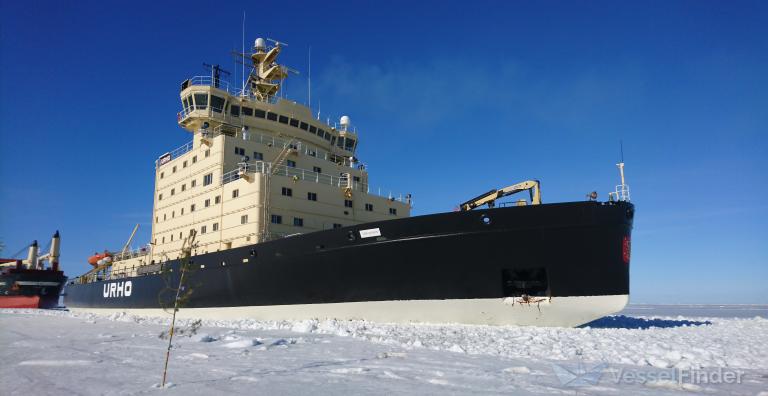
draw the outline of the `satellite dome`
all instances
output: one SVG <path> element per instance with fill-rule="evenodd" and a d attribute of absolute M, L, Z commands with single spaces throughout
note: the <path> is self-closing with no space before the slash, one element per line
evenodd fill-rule
<path fill-rule="evenodd" d="M 264 50 L 266 46 L 265 41 L 263 38 L 257 38 L 255 41 L 255 47 L 257 50 L 260 49 Z"/>
<path fill-rule="evenodd" d="M 342 116 L 340 120 L 340 124 L 344 127 L 348 127 L 350 124 L 350 117 L 346 116 Z"/>

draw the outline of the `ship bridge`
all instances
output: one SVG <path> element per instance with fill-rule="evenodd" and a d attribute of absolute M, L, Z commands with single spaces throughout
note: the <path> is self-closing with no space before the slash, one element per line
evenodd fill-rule
<path fill-rule="evenodd" d="M 177 121 L 181 127 L 193 133 L 203 133 L 221 126 L 229 130 L 240 129 L 247 133 L 252 130 L 273 132 L 280 136 L 286 136 L 315 145 L 344 157 L 353 157 L 358 143 L 358 137 L 355 129 L 351 127 L 349 117 L 343 116 L 338 125 L 330 125 L 314 118 L 309 107 L 278 96 L 282 82 L 292 70 L 276 62 L 282 46 L 279 42 L 268 48 L 263 39 L 257 39 L 254 48 L 255 52 L 250 54 L 239 54 L 242 59 L 252 63 L 247 81 L 243 88 L 234 87 L 221 76 L 228 73 L 218 65 L 207 65 L 211 71 L 211 75 L 190 77 L 182 82 L 180 96 L 183 108 L 177 115 Z"/>

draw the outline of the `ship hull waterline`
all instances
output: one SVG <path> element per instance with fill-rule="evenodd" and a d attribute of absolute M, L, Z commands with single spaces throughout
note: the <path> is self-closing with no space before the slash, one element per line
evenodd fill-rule
<path fill-rule="evenodd" d="M 180 316 L 216 319 L 250 318 L 259 320 L 354 319 L 401 323 L 418 322 L 504 325 L 577 326 L 620 310 L 627 304 L 629 293 L 629 245 L 634 207 L 628 203 L 575 202 L 454 212 L 369 223 L 290 237 L 249 246 L 193 256 L 185 288 L 189 294 L 180 312 Z M 65 291 L 65 305 L 73 311 L 124 312 L 147 315 L 164 315 L 172 305 L 172 287 L 178 284 L 179 260 L 163 263 L 164 270 L 140 276 L 85 283 L 71 282 Z"/>

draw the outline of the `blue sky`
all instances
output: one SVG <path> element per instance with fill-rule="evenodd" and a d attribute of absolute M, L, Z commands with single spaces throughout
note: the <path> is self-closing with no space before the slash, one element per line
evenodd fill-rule
<path fill-rule="evenodd" d="M 206 73 L 200 63 L 220 63 L 240 77 L 229 51 L 241 48 L 241 12 L 246 11 L 246 41 L 268 36 L 289 43 L 281 60 L 302 73 L 287 81 L 287 97 L 306 103 L 307 51 L 312 48 L 312 105 L 326 117 L 350 116 L 361 135 L 360 158 L 369 164 L 373 186 L 415 195 L 414 215 L 445 211 L 480 192 L 530 178 L 542 179 L 543 199 L 548 202 L 582 200 L 588 191 L 597 190 L 603 200 L 616 183 L 619 142 L 623 140 L 628 179 L 637 211 L 633 240 L 632 301 L 652 303 L 768 303 L 768 136 L 768 3 L 744 1 L 439 2 L 266 3 L 250 2 L 1 2 L 0 8 L 0 238 L 12 255 L 32 239 L 46 239 L 57 228 L 63 235 L 63 268 L 72 276 L 89 269 L 85 258 L 96 250 L 120 248 L 137 222 L 142 224 L 137 241 L 149 240 L 154 161 L 159 155 L 186 142 L 191 136 L 176 125 L 179 83 L 187 77 Z"/>

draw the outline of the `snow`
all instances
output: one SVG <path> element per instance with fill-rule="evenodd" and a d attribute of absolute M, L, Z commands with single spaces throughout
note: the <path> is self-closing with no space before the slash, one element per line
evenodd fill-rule
<path fill-rule="evenodd" d="M 202 327 L 191 332 L 192 321 L 179 321 L 165 388 L 160 387 L 167 340 L 160 336 L 168 331 L 169 318 L 154 318 L 117 313 L 102 316 L 64 311 L 0 310 L 0 385 L 6 395 L 85 394 L 131 394 L 160 392 L 170 395 L 201 395 L 226 393 L 293 394 L 513 394 L 616 394 L 644 395 L 693 393 L 764 395 L 768 385 L 768 321 L 765 306 L 738 307 L 729 315 L 729 307 L 687 306 L 676 312 L 673 306 L 659 306 L 657 316 L 653 306 L 630 307 L 623 315 L 607 317 L 580 328 L 501 327 L 449 324 L 386 324 L 357 321 L 318 320 L 286 321 L 227 320 L 202 322 Z M 672 373 L 711 374 L 709 381 L 682 381 L 669 377 Z M 715 379 L 739 375 L 739 383 L 722 383 Z"/>

